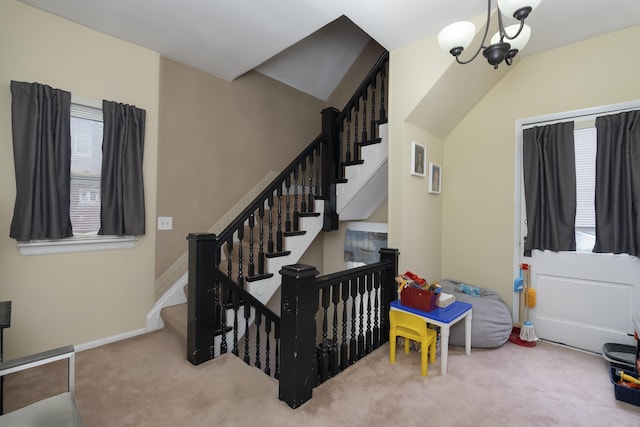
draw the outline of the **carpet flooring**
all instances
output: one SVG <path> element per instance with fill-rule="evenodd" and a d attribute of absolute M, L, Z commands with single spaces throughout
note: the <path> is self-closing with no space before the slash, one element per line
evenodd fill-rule
<path fill-rule="evenodd" d="M 186 360 L 184 343 L 166 329 L 78 353 L 76 360 L 76 397 L 83 423 L 87 427 L 130 426 L 437 426 L 640 426 L 640 407 L 616 400 L 608 372 L 608 365 L 600 356 L 545 343 L 530 348 L 508 343 L 497 349 L 473 349 L 471 355 L 465 355 L 464 348 L 450 347 L 448 376 L 441 376 L 440 361 L 429 365 L 428 377 L 421 377 L 419 354 L 398 352 L 396 364 L 389 364 L 388 343 L 345 371 L 314 389 L 313 398 L 295 411 L 278 399 L 278 382 L 229 354 L 195 367 Z M 5 377 L 5 411 L 10 411 L 52 393 L 66 390 L 66 366 L 63 361 Z"/>

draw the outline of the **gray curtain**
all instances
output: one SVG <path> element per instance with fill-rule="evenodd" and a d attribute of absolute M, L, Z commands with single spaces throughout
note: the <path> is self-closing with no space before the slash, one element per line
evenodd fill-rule
<path fill-rule="evenodd" d="M 71 93 L 40 84 L 11 81 L 12 107 L 12 127 L 16 185 L 16 195 L 13 217 L 10 228 L 10 237 L 21 241 L 65 238 L 73 235 L 69 212 L 70 200 L 70 168 L 71 154 L 70 115 Z"/>
<path fill-rule="evenodd" d="M 625 253 L 636 256 L 640 256 L 640 231 L 638 226 L 640 218 L 640 110 L 599 117 L 596 120 L 597 138 L 596 173 L 596 192 L 595 196 L 596 216 L 596 240 L 593 252 L 604 253 Z"/>
<path fill-rule="evenodd" d="M 134 106 L 103 100 L 104 129 L 103 144 L 103 160 L 101 180 L 101 227 L 98 234 L 103 235 L 140 235 L 145 233 L 145 212 L 143 175 L 142 171 L 146 112 Z"/>
<path fill-rule="evenodd" d="M 525 247 L 525 254 L 534 249 L 556 251 L 575 251 L 576 247 L 575 235 L 576 193 L 575 152 L 573 133 L 574 122 L 565 122 L 523 130 L 523 168 L 528 232 Z"/>

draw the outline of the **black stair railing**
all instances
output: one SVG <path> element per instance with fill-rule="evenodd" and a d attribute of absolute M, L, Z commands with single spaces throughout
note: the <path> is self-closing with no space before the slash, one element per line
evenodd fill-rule
<path fill-rule="evenodd" d="M 266 258 L 289 255 L 285 242 L 286 237 L 305 233 L 299 226 L 299 218 L 315 214 L 315 200 L 324 199 L 323 230 L 332 231 L 338 228 L 336 184 L 344 181 L 344 166 L 362 162 L 359 158 L 360 147 L 380 141 L 376 135 L 378 124 L 386 123 L 385 88 L 389 54 L 385 52 L 341 112 L 329 107 L 322 112 L 322 133 L 306 148 L 219 234 L 195 233 L 189 235 L 188 338 L 188 359 L 196 365 L 214 357 L 214 340 L 222 334 L 220 346 L 227 346 L 225 330 L 236 327 L 227 320 L 228 311 L 219 307 L 233 306 L 235 293 L 230 291 L 232 285 L 244 290 L 246 283 L 271 277 L 275 272 L 266 271 Z M 227 286 L 220 286 L 222 275 Z M 238 304 L 244 304 L 247 300 L 239 299 Z"/>
<path fill-rule="evenodd" d="M 397 298 L 398 251 L 394 249 L 380 249 L 380 262 L 328 275 L 317 277 L 318 272 L 314 267 L 300 264 L 285 266 L 282 270 L 281 333 L 281 374 L 279 380 L 279 398 L 294 409 L 311 399 L 314 387 L 343 371 L 389 340 L 389 323 L 388 314 L 391 302 Z"/>

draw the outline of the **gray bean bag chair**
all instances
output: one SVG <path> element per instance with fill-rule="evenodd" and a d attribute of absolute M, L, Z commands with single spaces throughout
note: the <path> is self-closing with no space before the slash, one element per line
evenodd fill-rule
<path fill-rule="evenodd" d="M 473 306 L 472 319 L 472 330 L 471 343 L 472 347 L 487 348 L 499 347 L 505 343 L 509 338 L 513 327 L 511 313 L 507 305 L 497 293 L 491 290 L 480 288 L 451 279 L 444 279 L 439 282 L 443 292 L 453 294 L 457 300 L 469 303 Z M 459 322 L 450 329 L 450 345 L 459 346 L 464 346 L 464 322 Z M 463 292 L 465 285 L 469 286 L 480 292 L 472 292 L 476 297 Z"/>

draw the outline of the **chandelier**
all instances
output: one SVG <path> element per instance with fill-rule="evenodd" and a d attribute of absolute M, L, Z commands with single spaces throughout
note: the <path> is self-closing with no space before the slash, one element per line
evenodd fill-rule
<path fill-rule="evenodd" d="M 464 21 L 454 23 L 447 26 L 441 30 L 438 36 L 438 41 L 441 48 L 454 56 L 459 64 L 467 64 L 474 60 L 481 51 L 490 65 L 497 69 L 500 63 L 504 60 L 507 65 L 511 65 L 514 57 L 528 42 L 531 32 L 531 28 L 523 23 L 529 15 L 539 4 L 541 0 L 497 0 L 498 12 L 498 23 L 499 31 L 492 37 L 488 46 L 485 45 L 489 28 L 491 15 L 491 0 L 488 0 L 486 25 L 482 42 L 473 56 L 469 59 L 464 61 L 460 59 L 461 52 L 471 44 L 476 32 L 476 27 L 472 22 Z M 519 24 L 511 25 L 505 28 L 503 22 L 503 14 L 508 17 L 512 17 L 519 21 Z"/>

